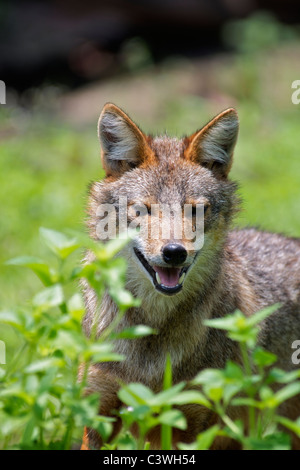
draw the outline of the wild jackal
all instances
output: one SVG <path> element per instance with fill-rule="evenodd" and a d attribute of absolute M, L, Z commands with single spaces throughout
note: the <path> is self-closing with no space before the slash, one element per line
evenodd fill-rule
<path fill-rule="evenodd" d="M 90 191 L 88 223 L 91 237 L 102 238 L 98 230 L 101 217 L 97 209 L 103 204 L 112 204 L 119 211 L 121 196 L 125 202 L 127 222 L 131 222 L 133 213 L 149 221 L 156 220 L 151 226 L 154 233 L 161 218 L 159 210 L 161 204 L 171 208 L 167 218 L 168 235 L 151 236 L 142 230 L 122 251 L 128 262 L 127 289 L 141 300 L 141 307 L 129 309 L 121 321 L 120 329 L 140 323 L 157 329 L 159 334 L 133 341 L 119 340 L 115 342 L 115 350 L 126 356 L 126 361 L 118 363 L 95 364 L 89 371 L 89 392 L 98 391 L 101 395 L 101 414 L 109 414 L 121 405 L 117 395 L 119 378 L 124 382 L 142 382 L 157 392 L 161 388 L 167 352 L 171 356 L 174 382 L 191 380 L 202 368 L 223 368 L 228 359 L 239 360 L 239 349 L 223 332 L 203 325 L 203 319 L 223 316 L 239 309 L 246 315 L 250 315 L 264 307 L 278 303 L 282 306 L 261 325 L 260 344 L 278 356 L 278 366 L 287 370 L 294 368 L 291 359 L 291 343 L 300 338 L 300 240 L 252 229 L 230 231 L 232 219 L 238 208 L 236 185 L 228 179 L 239 128 L 237 112 L 233 109 L 228 109 L 219 114 L 200 130 L 182 139 L 146 136 L 121 109 L 112 104 L 106 104 L 99 119 L 99 135 L 106 178 L 93 184 Z M 86 314 L 82 325 L 88 336 L 96 309 L 100 309 L 99 334 L 110 324 L 117 310 L 109 295 L 105 295 L 100 306 L 92 289 L 84 282 Z M 182 407 L 189 425 L 186 431 L 174 430 L 173 437 L 174 446 L 179 441 L 192 442 L 198 433 L 218 420 L 210 411 L 198 405 Z M 175 233 L 176 220 L 184 219 L 183 208 L 187 204 L 191 209 L 192 232 L 196 231 L 196 208 L 202 207 L 204 237 L 196 241 L 184 233 Z M 286 403 L 280 412 L 294 420 L 300 414 L 300 400 L 298 396 Z M 99 447 L 100 437 L 92 430 L 86 430 L 84 447 Z M 214 449 L 235 448 L 236 444 L 218 437 L 213 445 Z M 154 448 L 159 446 L 159 432 L 155 431 L 148 436 Z M 299 442 L 294 435 L 294 446 L 300 448 Z M 116 421 L 114 434 L 118 432 L 120 423 Z M 92 254 L 88 254 L 86 260 L 91 259 Z"/>

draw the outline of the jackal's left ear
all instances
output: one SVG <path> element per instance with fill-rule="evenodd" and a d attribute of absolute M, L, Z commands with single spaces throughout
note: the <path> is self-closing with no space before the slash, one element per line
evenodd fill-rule
<path fill-rule="evenodd" d="M 186 154 L 188 159 L 205 167 L 212 171 L 217 176 L 222 177 L 226 177 L 230 170 L 232 163 L 233 153 L 238 134 L 239 124 L 237 112 L 232 108 L 224 111 L 218 115 L 199 131 L 188 138 L 188 144 Z"/>
<path fill-rule="evenodd" d="M 119 108 L 113 104 L 109 103 L 104 106 L 98 124 L 98 133 L 101 145 L 102 163 L 107 175 L 120 176 L 125 172 L 140 165 L 150 151 L 146 141 L 146 137 L 134 122 Z"/>

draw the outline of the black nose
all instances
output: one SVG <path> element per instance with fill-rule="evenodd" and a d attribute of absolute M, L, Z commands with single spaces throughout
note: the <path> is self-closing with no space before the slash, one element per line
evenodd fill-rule
<path fill-rule="evenodd" d="M 173 265 L 179 265 L 183 263 L 186 260 L 187 256 L 187 252 L 185 248 L 182 245 L 178 244 L 168 244 L 163 247 L 162 254 L 163 252 L 163 258 L 166 263 Z"/>

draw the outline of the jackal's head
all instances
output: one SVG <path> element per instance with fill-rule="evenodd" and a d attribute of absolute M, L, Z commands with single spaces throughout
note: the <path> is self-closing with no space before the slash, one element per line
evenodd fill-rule
<path fill-rule="evenodd" d="M 102 154 L 102 162 L 107 177 L 101 182 L 95 183 L 91 189 L 90 208 L 90 226 L 92 237 L 106 239 L 99 232 L 99 226 L 105 231 L 110 225 L 113 235 L 122 231 L 126 226 L 138 223 L 140 231 L 126 248 L 125 254 L 128 264 L 128 285 L 139 296 L 152 295 L 181 296 L 182 293 L 197 290 L 206 276 L 213 276 L 215 263 L 211 263 L 218 255 L 226 237 L 229 225 L 236 206 L 235 185 L 227 179 L 232 162 L 234 148 L 238 132 L 238 118 L 235 109 L 228 109 L 222 112 L 201 129 L 190 136 L 181 139 L 146 136 L 122 110 L 112 104 L 106 104 L 100 116 L 98 129 Z M 109 206 L 113 206 L 113 210 L 109 215 Z"/>

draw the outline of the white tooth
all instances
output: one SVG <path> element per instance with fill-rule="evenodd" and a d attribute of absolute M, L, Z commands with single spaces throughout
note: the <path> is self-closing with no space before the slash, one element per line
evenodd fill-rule
<path fill-rule="evenodd" d="M 184 272 L 179 279 L 179 284 L 182 284 L 183 280 L 184 280 L 185 276 L 186 273 Z"/>
<path fill-rule="evenodd" d="M 158 273 L 156 271 L 156 281 L 159 283 L 157 284 L 161 284 L 161 280 Z"/>

